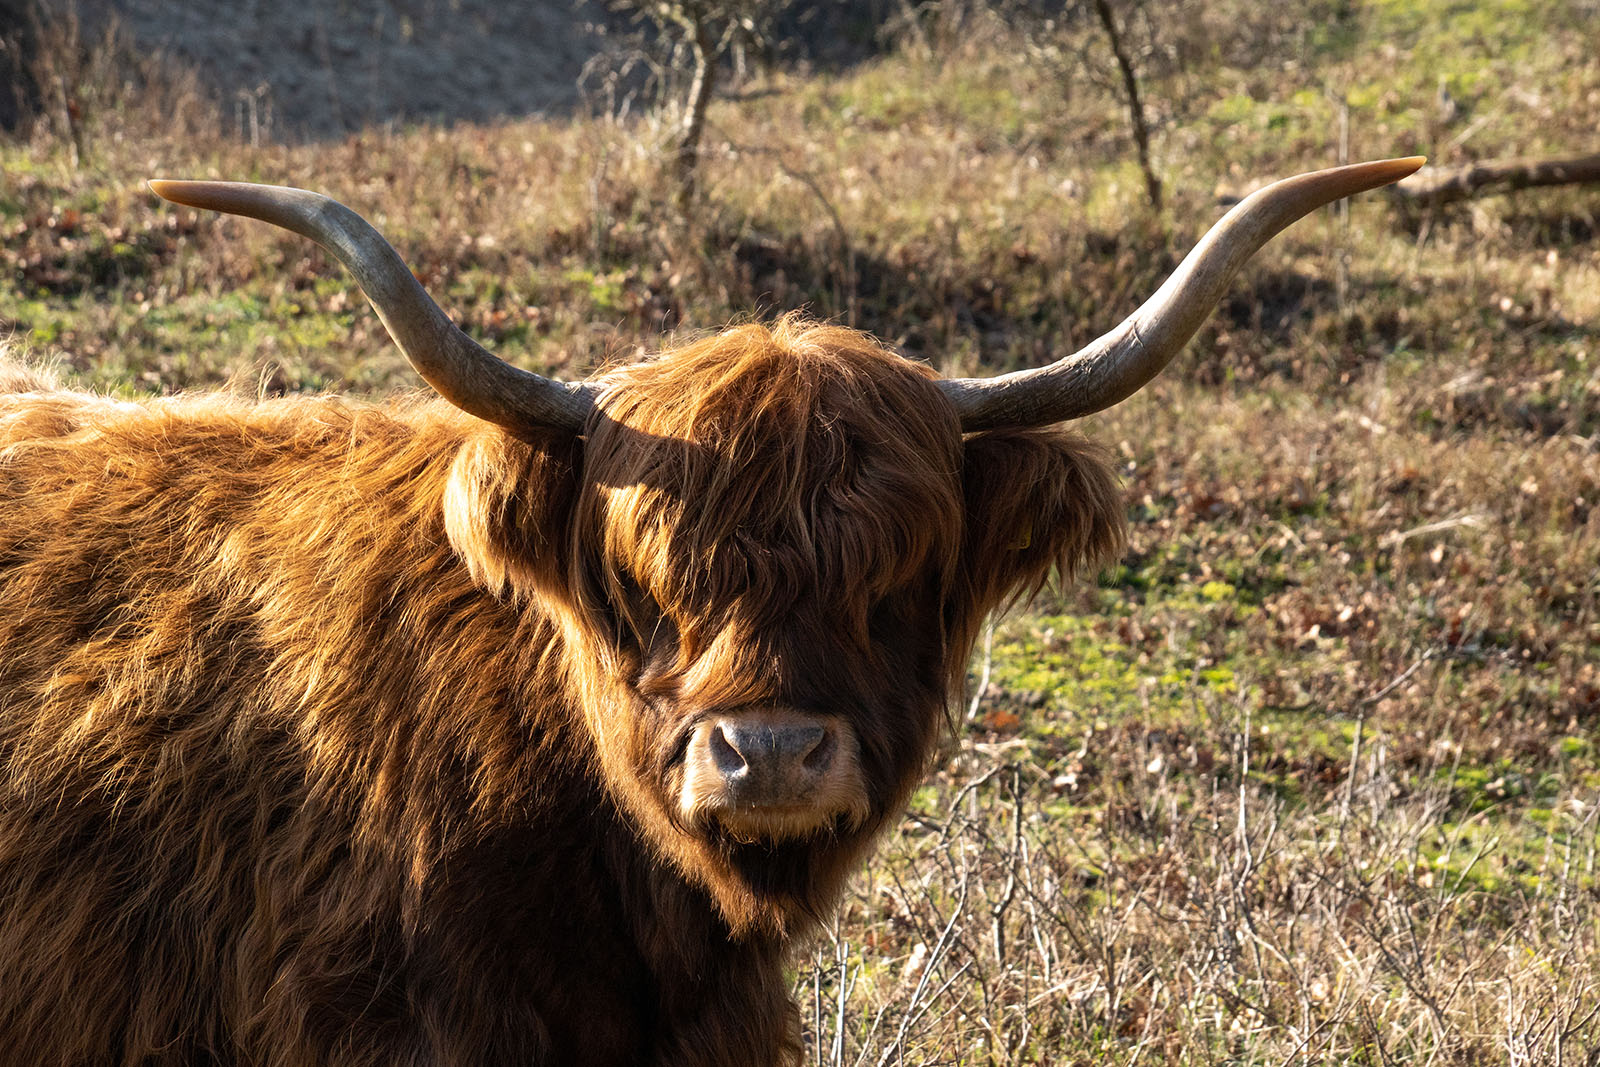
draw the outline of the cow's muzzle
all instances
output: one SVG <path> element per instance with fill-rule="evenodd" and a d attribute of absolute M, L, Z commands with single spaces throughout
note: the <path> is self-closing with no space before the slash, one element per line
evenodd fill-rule
<path fill-rule="evenodd" d="M 806 836 L 844 821 L 857 825 L 866 818 L 867 801 L 854 730 L 838 718 L 787 709 L 760 708 L 709 716 L 696 725 L 686 749 L 679 813 L 689 825 L 715 824 L 742 840 L 780 840 Z"/>

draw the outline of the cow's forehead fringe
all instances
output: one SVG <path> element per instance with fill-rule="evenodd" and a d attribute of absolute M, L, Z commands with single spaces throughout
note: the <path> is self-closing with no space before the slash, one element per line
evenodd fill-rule
<path fill-rule="evenodd" d="M 759 595 L 850 590 L 870 596 L 907 582 L 926 566 L 947 566 L 960 537 L 960 427 L 929 369 L 898 356 L 857 331 L 787 316 L 772 325 L 744 325 L 608 376 L 600 421 L 589 437 L 585 526 L 600 533 L 607 555 L 670 599 L 728 603 L 744 590 Z"/>
<path fill-rule="evenodd" d="M 806 432 L 838 423 L 869 440 L 921 426 L 930 437 L 921 443 L 927 450 L 936 435 L 947 447 L 960 437 L 955 411 L 940 394 L 933 369 L 893 353 L 868 335 L 849 328 L 813 322 L 791 312 L 772 324 L 751 323 L 731 328 L 640 363 L 617 369 L 600 378 L 604 416 L 637 432 L 694 443 L 711 450 L 724 462 L 767 457 L 766 445 L 803 443 Z"/>

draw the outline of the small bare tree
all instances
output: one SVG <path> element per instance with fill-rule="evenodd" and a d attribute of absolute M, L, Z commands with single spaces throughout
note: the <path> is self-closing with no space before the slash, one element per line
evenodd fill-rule
<path fill-rule="evenodd" d="M 1138 81 L 1131 57 L 1125 45 L 1109 0 L 1093 0 L 1093 7 L 1105 33 L 1119 71 L 1140 167 L 1144 177 L 1148 199 L 1153 210 L 1159 212 L 1163 203 L 1162 183 L 1152 164 L 1149 145 L 1150 133 Z"/>
<path fill-rule="evenodd" d="M 774 19 L 791 4 L 791 0 L 610 0 L 613 9 L 649 24 L 657 44 L 667 53 L 662 80 L 663 101 L 670 101 L 678 110 L 672 169 L 680 205 L 687 206 L 695 197 L 707 109 L 715 93 L 724 60 L 730 59 L 742 70 L 747 55 L 771 50 Z"/>
<path fill-rule="evenodd" d="M 1152 132 L 1138 70 L 1141 60 L 1148 60 L 1155 47 L 1153 25 L 1142 0 L 1071 0 L 1039 6 L 1020 0 L 1005 10 L 1008 21 L 1021 35 L 1033 59 L 1051 68 L 1064 80 L 1084 78 L 1122 99 L 1149 203 L 1157 213 L 1164 204 L 1164 189 L 1152 159 Z M 1091 19 L 1098 24 L 1098 33 L 1088 25 Z"/>

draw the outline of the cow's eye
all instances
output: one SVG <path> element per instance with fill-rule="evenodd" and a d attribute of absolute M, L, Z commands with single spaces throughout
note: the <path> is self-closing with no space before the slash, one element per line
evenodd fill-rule
<path fill-rule="evenodd" d="M 870 607 L 867 619 L 868 635 L 873 644 L 881 644 L 901 631 L 904 624 L 900 605 L 894 597 L 885 597 L 877 601 Z"/>
<path fill-rule="evenodd" d="M 670 622 L 653 595 L 631 575 L 622 572 L 616 580 L 611 599 L 611 612 L 617 622 L 618 636 L 643 656 L 648 656 L 660 642 L 663 626 L 670 628 Z"/>
<path fill-rule="evenodd" d="M 670 682 L 679 667 L 679 634 L 676 624 L 668 613 L 657 611 L 654 615 L 654 623 L 649 630 L 638 635 L 641 658 L 640 676 L 636 686 L 647 695 L 666 695 L 676 687 Z"/>

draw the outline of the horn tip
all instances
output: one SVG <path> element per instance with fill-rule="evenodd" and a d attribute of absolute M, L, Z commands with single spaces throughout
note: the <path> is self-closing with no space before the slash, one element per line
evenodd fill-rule
<path fill-rule="evenodd" d="M 147 187 L 159 197 L 170 202 L 187 206 L 203 206 L 192 199 L 203 187 L 212 183 L 190 180 L 160 179 L 149 179 L 146 183 Z"/>
<path fill-rule="evenodd" d="M 1429 157 L 1422 155 L 1411 156 L 1379 161 L 1375 166 L 1383 168 L 1384 176 L 1388 182 L 1396 181 L 1412 175 L 1427 163 Z"/>

